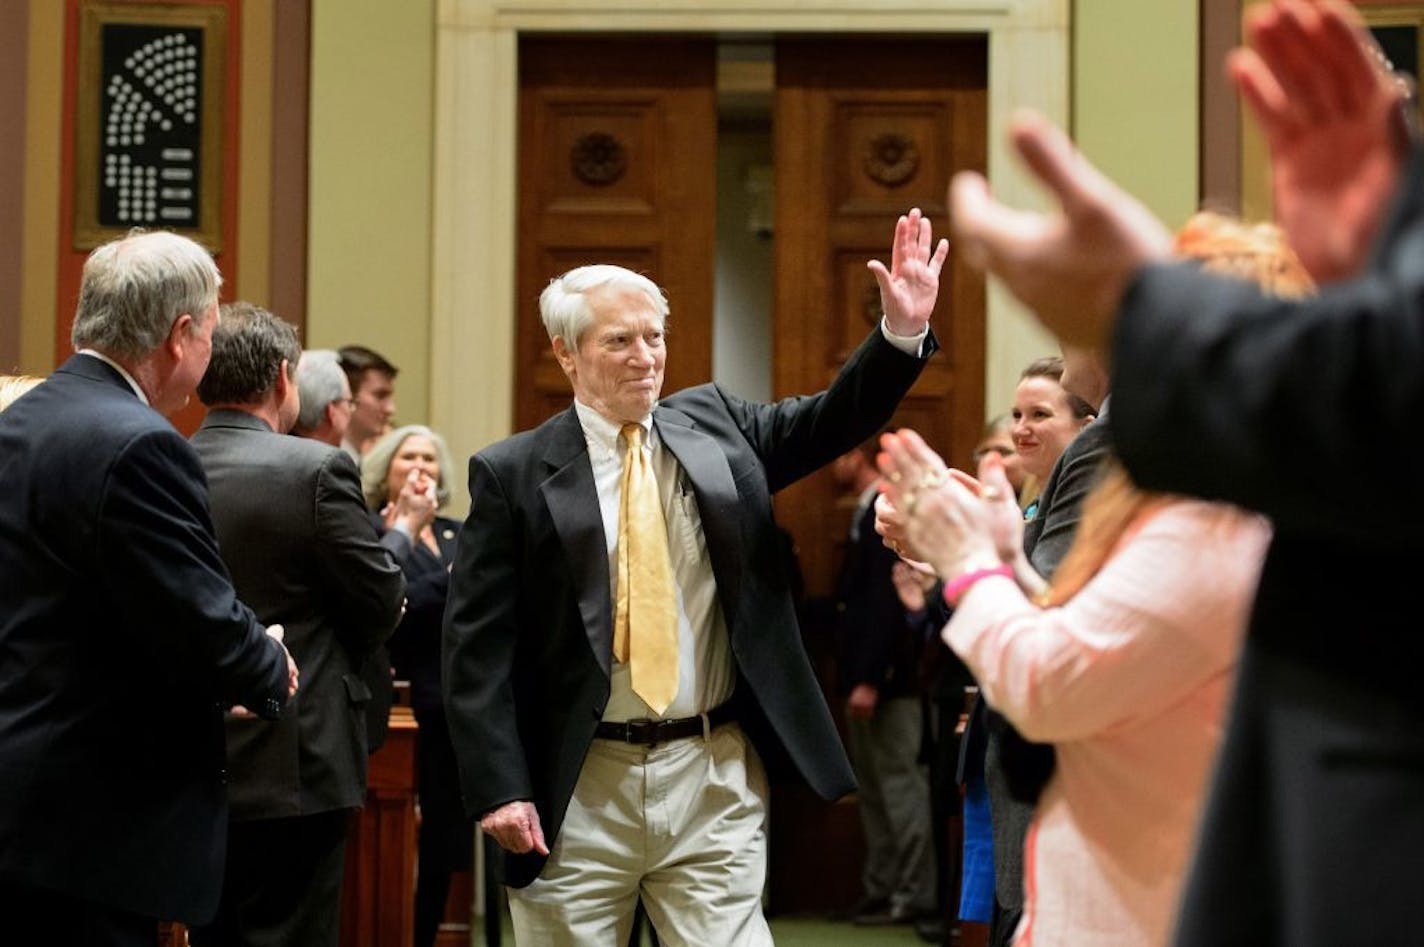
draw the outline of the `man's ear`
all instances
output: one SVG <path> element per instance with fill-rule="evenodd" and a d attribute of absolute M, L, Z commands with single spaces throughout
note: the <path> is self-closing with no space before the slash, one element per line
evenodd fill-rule
<path fill-rule="evenodd" d="M 294 382 L 289 361 L 284 358 L 280 363 L 275 385 L 275 393 L 279 403 L 285 401 L 289 391 Z"/>
<path fill-rule="evenodd" d="M 186 313 L 179 316 L 172 324 L 164 343 L 164 348 L 175 361 L 180 360 L 183 354 L 184 348 L 190 339 L 194 320 L 191 315 Z"/>
<path fill-rule="evenodd" d="M 569 351 L 564 339 L 561 335 L 557 335 L 551 341 L 553 353 L 560 366 L 567 376 L 573 377 L 574 363 L 573 353 Z"/>

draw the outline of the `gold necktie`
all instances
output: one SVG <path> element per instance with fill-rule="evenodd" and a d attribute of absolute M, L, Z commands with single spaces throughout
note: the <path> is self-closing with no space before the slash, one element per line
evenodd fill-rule
<path fill-rule="evenodd" d="M 619 661 L 630 665 L 632 690 L 657 714 L 662 715 L 678 692 L 677 613 L 665 521 L 651 463 L 642 450 L 643 426 L 629 423 L 621 429 L 627 445 L 622 479 L 617 560 L 617 595 L 612 653 Z"/>

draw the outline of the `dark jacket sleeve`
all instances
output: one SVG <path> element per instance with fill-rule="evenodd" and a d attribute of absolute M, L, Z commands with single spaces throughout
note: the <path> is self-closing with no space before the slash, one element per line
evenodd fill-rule
<path fill-rule="evenodd" d="M 106 479 L 99 512 L 98 548 L 106 591 L 125 616 L 120 626 L 144 631 L 133 644 L 159 665 L 172 667 L 174 675 L 209 692 L 224 706 L 240 704 L 265 717 L 275 718 L 287 701 L 287 663 L 282 647 L 265 634 L 265 628 L 237 597 L 217 548 L 206 493 L 206 480 L 193 449 L 176 432 L 160 431 L 137 436 L 117 456 Z"/>
<path fill-rule="evenodd" d="M 1038 522 L 1031 525 L 1033 540 L 1031 547 L 1026 549 L 1034 569 L 1046 579 L 1050 579 L 1071 546 L 1081 518 L 1083 502 L 1099 481 L 1103 462 L 1111 455 L 1107 422 L 1096 421 L 1083 430 L 1065 449 L 1054 472 L 1052 494 L 1040 504 Z"/>
<path fill-rule="evenodd" d="M 516 610 L 518 599 L 516 527 L 504 487 L 487 460 L 479 454 L 470 460 L 471 510 L 461 531 L 451 576 L 442 643 L 442 663 L 446 713 L 460 769 L 461 787 L 468 812 L 481 814 L 507 802 L 534 798 L 528 763 L 521 745 L 514 693 L 518 617 Z"/>
<path fill-rule="evenodd" d="M 378 541 L 364 504 L 355 470 L 349 456 L 334 450 L 319 472 L 316 494 L 316 511 L 319 565 L 329 590 L 328 603 L 344 643 L 355 655 L 364 655 L 374 650 L 391 634 L 400 619 L 405 593 L 405 580 L 398 566 Z"/>
<path fill-rule="evenodd" d="M 1424 460 L 1420 439 L 1410 434 L 1424 410 L 1424 179 L 1418 153 L 1369 271 L 1351 282 L 1325 287 L 1316 298 L 1293 302 L 1267 298 L 1250 285 L 1205 274 L 1186 265 L 1147 267 L 1137 275 L 1124 299 L 1115 331 L 1113 426 L 1120 456 L 1134 478 L 1145 487 L 1225 500 L 1268 514 L 1283 529 L 1338 536 L 1384 545 L 1415 543 L 1412 530 L 1400 528 L 1400 507 L 1380 496 L 1380 445 L 1391 445 L 1390 467 L 1402 471 L 1415 471 Z"/>
<path fill-rule="evenodd" d="M 769 489 L 774 492 L 822 467 L 841 454 L 866 440 L 888 423 L 899 402 L 915 382 L 929 357 L 939 346 L 932 331 L 926 338 L 921 357 L 909 355 L 889 344 L 877 326 L 851 356 L 828 388 L 816 395 L 792 397 L 768 404 L 746 402 L 718 388 L 735 422 L 764 464 Z"/>

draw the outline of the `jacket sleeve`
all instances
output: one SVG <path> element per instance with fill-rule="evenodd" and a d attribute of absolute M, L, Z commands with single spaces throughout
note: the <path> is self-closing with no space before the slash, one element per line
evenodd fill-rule
<path fill-rule="evenodd" d="M 360 657 L 373 651 L 391 634 L 400 619 L 405 593 L 405 579 L 389 553 L 379 543 L 363 501 L 355 469 L 347 454 L 335 450 L 319 469 L 316 494 L 316 527 L 318 564 L 330 593 L 326 597 L 344 644 Z"/>
<path fill-rule="evenodd" d="M 196 686 L 224 706 L 240 704 L 265 717 L 276 718 L 287 700 L 287 663 L 282 647 L 269 637 L 251 610 L 238 600 L 217 548 L 202 469 L 193 448 L 175 432 L 161 431 L 139 434 L 118 454 L 106 476 L 99 508 L 98 552 L 107 593 L 123 613 L 122 627 L 142 630 L 135 645 L 189 686 Z"/>
<path fill-rule="evenodd" d="M 1148 267 L 1138 274 L 1125 297 L 1115 331 L 1113 425 L 1118 452 L 1133 477 L 1145 487 L 1224 499 L 1268 514 L 1284 532 L 1302 530 L 1383 545 L 1416 543 L 1412 529 L 1400 529 L 1400 507 L 1383 497 L 1377 455 L 1388 444 L 1392 469 L 1414 472 L 1424 463 L 1423 441 L 1410 433 L 1424 414 L 1424 177 L 1417 154 L 1392 222 L 1369 271 L 1351 282 L 1325 287 L 1317 297 L 1295 302 L 1267 298 L 1252 286 L 1199 272 L 1187 265 Z"/>
<path fill-rule="evenodd" d="M 818 469 L 870 437 L 888 423 L 900 401 L 916 381 L 928 357 L 939 347 L 933 331 L 927 336 L 920 357 L 906 354 L 887 342 L 877 327 L 850 357 L 827 389 L 815 395 L 790 397 L 773 403 L 749 403 L 718 389 L 735 422 L 764 464 L 770 492 L 775 492 Z"/>
<path fill-rule="evenodd" d="M 471 511 L 460 533 L 451 577 L 442 640 L 442 677 L 446 711 L 467 811 L 477 816 L 509 801 L 534 798 L 529 768 L 520 739 L 515 701 L 514 678 L 518 631 L 515 521 L 503 486 L 487 459 L 477 454 L 470 462 Z"/>
<path fill-rule="evenodd" d="M 1039 510 L 1042 520 L 1029 557 L 1034 568 L 1045 580 L 1050 579 L 1071 546 L 1081 518 L 1083 502 L 1099 481 L 1103 462 L 1110 454 L 1109 440 L 1106 435 L 1106 422 L 1095 421 L 1071 442 L 1060 459 L 1061 463 L 1049 502 Z"/>
<path fill-rule="evenodd" d="M 1028 602 L 1013 581 L 998 578 L 981 581 L 965 594 L 943 634 L 974 674 L 987 701 L 1029 739 L 1041 742 L 1066 742 L 1096 734 L 1118 724 L 1157 713 L 1211 677 L 1225 672 L 1235 662 L 1269 533 L 1264 521 L 1221 507 L 1183 501 L 1160 512 L 1110 560 L 1082 590 L 1062 607 L 1042 609 Z"/>

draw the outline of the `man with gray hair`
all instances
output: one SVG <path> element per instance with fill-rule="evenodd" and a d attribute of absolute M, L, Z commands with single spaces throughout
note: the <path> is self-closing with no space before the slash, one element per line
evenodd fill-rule
<path fill-rule="evenodd" d="M 467 809 L 504 849 L 503 866 L 519 944 L 622 947 L 640 897 L 661 939 L 676 944 L 765 945 L 772 941 L 760 904 L 766 873 L 766 778 L 752 740 L 767 750 L 784 748 L 817 793 L 835 799 L 855 786 L 843 749 L 800 640 L 770 497 L 882 428 L 936 346 L 927 327 L 948 245 L 931 250 L 930 226 L 915 208 L 897 224 L 891 269 L 873 262 L 885 315 L 825 392 L 769 404 L 749 403 L 713 384 L 700 385 L 659 400 L 665 367 L 667 300 L 651 279 L 613 265 L 579 267 L 551 281 L 539 304 L 555 357 L 573 386 L 574 405 L 541 426 L 485 449 L 470 464 L 472 508 L 458 542 L 444 632 L 445 701 Z"/>
<path fill-rule="evenodd" d="M 342 368 L 336 351 L 328 349 L 310 349 L 302 352 L 296 370 L 296 380 L 300 398 L 300 408 L 292 433 L 340 447 L 350 423 L 354 403 L 347 375 Z"/>
<path fill-rule="evenodd" d="M 337 447 L 342 447 L 355 405 L 348 377 L 336 350 L 303 350 L 295 373 L 301 404 L 292 434 L 312 439 Z M 401 492 L 396 503 L 386 511 L 380 540 L 398 564 L 403 565 L 413 550 L 413 544 L 423 529 L 433 522 L 438 504 L 434 497 L 408 483 Z M 384 744 L 388 731 L 390 710 L 394 697 L 389 653 L 383 645 L 370 655 L 362 674 L 372 694 L 367 707 L 367 731 L 368 749 L 373 752 Z"/>
<path fill-rule="evenodd" d="M 214 923 L 191 930 L 194 945 L 293 945 L 334 947 L 337 940 L 345 842 L 350 812 L 364 803 L 367 753 L 365 708 L 371 696 L 359 673 L 363 662 L 393 631 L 401 615 L 406 586 L 401 571 L 375 539 L 353 463 L 339 448 L 285 435 L 299 414 L 299 394 L 292 370 L 301 353 L 294 328 L 268 311 L 244 302 L 223 306 L 221 323 L 213 335 L 212 361 L 197 390 L 210 411 L 191 441 L 207 473 L 216 533 L 237 590 L 263 620 L 283 622 L 287 645 L 306 670 L 302 699 L 270 726 L 236 714 L 226 720 L 231 806 L 227 862 L 220 907 Z"/>
<path fill-rule="evenodd" d="M 72 339 L 76 352 L 52 376 L 0 416 L 0 708 L 0 915 L 15 943 L 152 945 L 158 917 L 201 922 L 212 915 L 218 900 L 227 832 L 222 708 L 239 703 L 262 717 L 277 718 L 297 686 L 296 667 L 280 642 L 280 625 L 267 629 L 236 596 L 214 538 L 203 471 L 191 447 L 164 418 L 185 405 L 208 364 L 221 278 L 207 251 L 185 237 L 160 232 L 132 234 L 97 248 L 85 263 Z"/>

